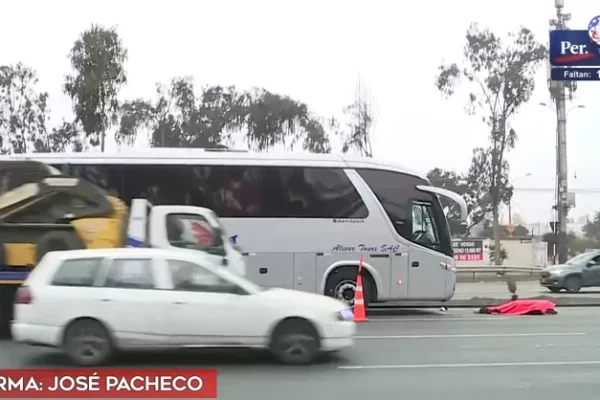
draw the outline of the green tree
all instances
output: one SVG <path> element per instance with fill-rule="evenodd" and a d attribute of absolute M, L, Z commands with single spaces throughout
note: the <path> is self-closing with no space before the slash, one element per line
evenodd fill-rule
<path fill-rule="evenodd" d="M 48 117 L 48 93 L 36 91 L 38 79 L 34 70 L 22 64 L 0 66 L 0 152 L 5 153 L 24 153 L 30 151 L 36 141 L 43 140 L 47 133 L 46 128 Z"/>
<path fill-rule="evenodd" d="M 592 249 L 596 249 L 600 248 L 600 243 L 598 240 L 592 239 L 585 237 L 578 237 L 572 233 L 568 233 L 569 244 L 569 248 L 572 255 L 579 254 L 588 251 Z"/>
<path fill-rule="evenodd" d="M 567 242 L 570 255 L 576 255 L 582 253 L 591 249 L 596 249 L 600 248 L 600 243 L 597 239 L 586 237 L 579 237 L 572 232 L 567 233 Z M 556 245 L 556 234 L 549 232 L 542 235 L 542 241 L 547 242 L 547 249 L 548 257 L 551 257 L 554 253 L 554 249 Z"/>
<path fill-rule="evenodd" d="M 488 193 L 489 189 L 485 185 L 485 179 L 477 179 L 483 172 L 483 166 L 479 162 L 477 155 L 477 149 L 475 149 L 472 164 L 467 174 L 461 174 L 451 171 L 435 168 L 429 171 L 427 176 L 434 186 L 441 187 L 455 192 L 463 196 L 467 204 L 469 214 L 468 215 L 467 235 L 472 227 L 488 220 L 491 212 L 491 201 Z M 448 211 L 447 216 L 450 226 L 451 232 L 460 232 L 460 208 L 455 202 L 442 198 L 442 206 Z"/>
<path fill-rule="evenodd" d="M 38 138 L 34 143 L 33 148 L 34 152 L 59 152 L 72 151 L 79 152 L 83 151 L 83 144 L 80 139 L 81 135 L 77 124 L 63 121 L 61 125 L 52 129 L 46 136 Z"/>
<path fill-rule="evenodd" d="M 532 32 L 523 27 L 517 32 L 509 34 L 510 43 L 506 44 L 501 39 L 488 29 L 481 30 L 477 24 L 472 24 L 467 31 L 464 49 L 464 59 L 461 65 L 453 64 L 440 66 L 436 82 L 437 89 L 446 97 L 452 96 L 459 79 L 463 78 L 470 87 L 467 110 L 470 115 L 478 114 L 489 129 L 489 147 L 483 150 L 482 155 L 489 167 L 489 181 L 494 229 L 495 252 L 500 253 L 499 206 L 505 195 L 502 190 L 503 171 L 506 165 L 505 153 L 514 147 L 517 136 L 516 131 L 510 127 L 510 120 L 530 98 L 535 87 L 535 73 L 541 63 L 547 56 L 547 49 L 536 40 Z M 500 255 L 497 253 L 496 263 L 500 263 Z"/>
<path fill-rule="evenodd" d="M 307 106 L 288 97 L 272 93 L 262 89 L 240 92 L 235 87 L 205 86 L 197 97 L 192 78 L 174 78 L 169 85 L 157 85 L 157 98 L 153 101 L 139 99 L 124 103 L 121 109 L 120 127 L 116 137 L 117 143 L 131 145 L 137 138 L 142 129 L 148 130 L 150 145 L 160 147 L 202 147 L 207 148 L 224 147 L 234 142 L 234 135 L 242 131 L 249 147 L 258 150 L 266 150 L 280 143 L 289 148 L 301 141 L 303 149 L 315 152 L 330 152 L 329 140 L 321 123 L 309 113 Z"/>
<path fill-rule="evenodd" d="M 100 145 L 102 151 L 104 151 L 107 131 L 116 122 L 119 105 L 117 96 L 121 88 L 127 81 L 124 66 L 127 57 L 127 53 L 115 28 L 106 29 L 98 25 L 92 25 L 90 29 L 83 32 L 72 48 L 69 57 L 74 73 L 65 77 L 64 90 L 72 99 L 76 122 L 80 123 L 90 144 L 94 146 Z"/>
<path fill-rule="evenodd" d="M 506 225 L 500 225 L 499 228 L 501 238 L 507 238 L 511 237 L 518 238 L 524 238 L 532 236 L 529 231 L 526 227 L 522 225 L 518 225 L 514 226 L 514 231 L 510 234 Z M 481 236 L 485 238 L 489 238 L 489 239 L 493 238 L 494 234 L 493 226 L 487 222 L 484 226 Z"/>
<path fill-rule="evenodd" d="M 361 156 L 368 157 L 373 157 L 372 136 L 373 134 L 372 129 L 375 122 L 373 101 L 368 91 L 363 83 L 359 81 L 355 94 L 355 98 L 353 102 L 344 109 L 344 114 L 347 120 L 346 129 L 340 129 L 339 124 L 334 119 L 333 125 L 342 141 L 342 152 L 346 153 L 351 150 L 357 151 Z"/>
<path fill-rule="evenodd" d="M 467 191 L 472 202 L 476 202 L 478 222 L 485 221 L 489 219 L 493 219 L 493 200 L 491 195 L 494 169 L 492 167 L 493 158 L 489 149 L 479 148 L 474 148 L 470 167 L 466 177 L 467 185 Z M 499 190 L 501 194 L 501 202 L 507 204 L 510 202 L 513 194 L 513 189 L 509 182 L 509 173 L 510 171 L 508 162 L 505 159 L 502 164 L 501 174 L 497 182 Z"/>
<path fill-rule="evenodd" d="M 427 177 L 431 182 L 433 186 L 444 188 L 455 192 L 463 196 L 467 202 L 468 208 L 471 215 L 474 205 L 469 202 L 470 197 L 467 192 L 468 190 L 465 177 L 464 176 L 453 171 L 441 169 L 436 167 L 427 173 Z M 460 207 L 454 202 L 442 197 L 440 200 L 445 210 L 447 210 L 447 217 L 451 233 L 460 232 L 460 228 L 462 224 L 460 220 Z"/>
<path fill-rule="evenodd" d="M 588 220 L 586 224 L 582 228 L 583 233 L 586 238 L 594 240 L 600 244 L 600 212 L 596 212 L 592 220 Z"/>
<path fill-rule="evenodd" d="M 310 113 L 307 105 L 291 98 L 270 92 L 264 89 L 256 89 L 246 94 L 249 103 L 245 118 L 246 139 L 250 147 L 260 151 L 268 149 L 278 144 L 283 144 L 287 149 L 291 149 L 298 143 L 302 143 L 302 149 L 315 153 L 327 153 L 331 151 L 329 138 L 321 121 Z"/>

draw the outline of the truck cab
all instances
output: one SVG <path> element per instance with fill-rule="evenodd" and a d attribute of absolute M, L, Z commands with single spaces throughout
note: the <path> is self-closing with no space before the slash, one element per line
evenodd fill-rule
<path fill-rule="evenodd" d="M 144 199 L 133 199 L 131 203 L 130 215 L 124 244 L 128 247 L 142 247 L 173 248 L 190 251 L 201 251 L 210 255 L 215 262 L 241 276 L 246 276 L 245 264 L 242 256 L 226 233 L 217 215 L 211 209 L 192 206 L 166 205 L 154 206 L 148 201 Z"/>

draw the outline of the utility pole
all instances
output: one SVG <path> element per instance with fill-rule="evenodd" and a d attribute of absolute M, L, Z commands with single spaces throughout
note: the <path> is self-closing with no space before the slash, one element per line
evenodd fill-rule
<path fill-rule="evenodd" d="M 567 225 L 567 221 L 570 204 L 568 192 L 567 157 L 566 120 L 566 107 L 567 99 L 572 100 L 574 91 L 576 90 L 576 82 L 568 81 L 555 81 L 549 80 L 548 84 L 551 97 L 555 103 L 557 119 L 556 140 L 556 179 L 556 201 L 557 223 L 555 226 L 555 230 L 558 258 L 558 263 L 565 263 L 568 258 Z M 564 0 L 555 0 L 556 15 L 556 19 L 550 20 L 550 25 L 551 29 L 562 30 L 567 30 L 567 23 L 572 18 L 570 14 L 563 13 L 564 4 Z"/>

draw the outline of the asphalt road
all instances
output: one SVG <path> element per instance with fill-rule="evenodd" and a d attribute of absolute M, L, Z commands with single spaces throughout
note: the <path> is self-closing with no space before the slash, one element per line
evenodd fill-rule
<path fill-rule="evenodd" d="M 310 367 L 284 367 L 274 364 L 268 356 L 249 352 L 197 352 L 185 355 L 132 355 L 120 360 L 120 367 L 217 367 L 219 374 L 219 398 L 228 400 L 278 398 L 293 400 L 342 398 L 348 400 L 412 398 L 417 399 L 504 400 L 508 398 L 534 400 L 597 399 L 600 394 L 600 373 L 600 308 L 570 308 L 560 310 L 556 316 L 505 317 L 479 316 L 467 310 L 451 310 L 447 313 L 407 311 L 401 316 L 373 319 L 368 323 L 360 325 L 355 348 Z M 25 347 L 8 342 L 0 342 L 0 368 L 49 367 L 64 367 L 68 365 L 59 353 L 49 350 Z"/>
<path fill-rule="evenodd" d="M 453 299 L 458 300 L 469 299 L 476 297 L 509 298 L 510 296 L 508 292 L 506 282 L 498 281 L 500 282 L 463 282 L 457 283 L 455 295 Z M 578 296 L 583 298 L 596 299 L 600 302 L 600 287 L 582 288 L 580 292 L 575 294 L 563 292 L 553 293 L 541 286 L 537 280 L 535 281 L 525 281 L 517 282 L 517 292 L 521 298 L 543 296 L 550 296 L 558 298 L 563 297 L 569 297 Z"/>

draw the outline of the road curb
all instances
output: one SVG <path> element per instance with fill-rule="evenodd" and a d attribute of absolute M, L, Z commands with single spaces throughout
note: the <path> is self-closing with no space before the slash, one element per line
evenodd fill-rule
<path fill-rule="evenodd" d="M 369 311 L 384 312 L 386 310 L 404 308 L 438 308 L 442 307 L 453 308 L 473 308 L 501 304 L 511 300 L 507 298 L 498 298 L 474 297 L 470 299 L 462 299 L 450 300 L 446 302 L 437 301 L 419 302 L 391 302 L 373 305 L 369 307 Z M 600 306 L 600 298 L 585 298 L 578 296 L 535 296 L 537 297 L 520 298 L 530 300 L 548 300 L 553 302 L 559 307 L 596 307 Z"/>

